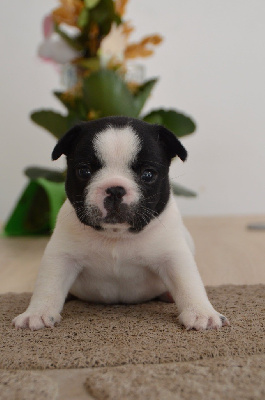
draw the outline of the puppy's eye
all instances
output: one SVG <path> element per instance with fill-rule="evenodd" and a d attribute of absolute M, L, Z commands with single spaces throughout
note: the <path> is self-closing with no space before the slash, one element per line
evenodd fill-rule
<path fill-rule="evenodd" d="M 77 177 L 83 180 L 88 180 L 91 176 L 91 171 L 89 167 L 87 166 L 80 166 L 82 167 L 78 167 L 76 170 Z"/>
<path fill-rule="evenodd" d="M 141 176 L 141 180 L 146 183 L 153 183 L 156 179 L 157 175 L 156 171 L 155 171 L 151 169 L 147 169 L 143 171 Z"/>

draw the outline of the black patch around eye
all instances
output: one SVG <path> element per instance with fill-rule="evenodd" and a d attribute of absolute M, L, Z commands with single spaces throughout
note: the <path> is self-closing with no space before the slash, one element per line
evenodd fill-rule
<path fill-rule="evenodd" d="M 76 174 L 79 179 L 85 180 L 89 180 L 91 177 L 92 172 L 90 168 L 87 166 L 80 166 L 76 167 Z"/>
<path fill-rule="evenodd" d="M 96 160 L 92 159 L 88 161 L 90 162 L 83 160 L 85 161 L 81 161 L 74 163 L 72 159 L 71 161 L 73 162 L 69 163 L 69 168 L 72 168 L 75 173 L 76 177 L 80 180 L 87 181 L 91 178 L 93 174 L 101 168 L 101 164 Z"/>
<path fill-rule="evenodd" d="M 158 174 L 154 169 L 148 168 L 146 169 L 144 169 L 141 173 L 141 181 L 149 184 L 154 183 L 157 178 Z"/>

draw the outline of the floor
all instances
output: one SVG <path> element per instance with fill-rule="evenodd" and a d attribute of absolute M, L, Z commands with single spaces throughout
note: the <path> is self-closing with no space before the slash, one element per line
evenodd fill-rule
<path fill-rule="evenodd" d="M 185 223 L 194 238 L 196 249 L 196 258 L 201 275 L 205 285 L 236 284 L 250 284 L 265 283 L 265 230 L 247 230 L 248 223 L 265 221 L 265 216 L 229 216 L 225 217 L 185 217 Z M 32 291 L 41 257 L 48 240 L 46 237 L 2 238 L 0 240 L 0 293 Z"/>
<path fill-rule="evenodd" d="M 201 275 L 205 285 L 236 284 L 250 284 L 265 283 L 265 230 L 251 230 L 247 229 L 248 224 L 255 222 L 265 222 L 265 216 L 231 216 L 229 217 L 191 217 L 185 218 L 185 222 L 193 237 L 196 245 L 196 257 Z M 0 293 L 32 291 L 33 289 L 39 263 L 48 238 L 2 238 L 0 240 Z M 83 383 L 87 373 L 86 369 L 81 370 L 48 370 L 41 372 L 58 383 L 59 391 L 58 399 L 68 400 L 72 399 L 79 400 L 88 399 Z"/>

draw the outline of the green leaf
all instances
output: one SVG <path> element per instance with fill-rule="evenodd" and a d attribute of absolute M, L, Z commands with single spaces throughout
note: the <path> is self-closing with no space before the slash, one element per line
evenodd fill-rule
<path fill-rule="evenodd" d="M 178 137 L 181 137 L 190 134 L 194 132 L 196 128 L 195 124 L 191 118 L 185 115 L 174 110 L 167 110 L 159 109 L 154 111 L 142 117 L 143 120 L 150 123 L 163 125 L 164 126 L 171 131 Z"/>
<path fill-rule="evenodd" d="M 85 6 L 90 9 L 96 7 L 100 1 L 101 0 L 84 0 Z"/>
<path fill-rule="evenodd" d="M 89 8 L 83 8 L 80 14 L 79 15 L 78 19 L 77 24 L 81 29 L 87 26 L 89 22 L 90 13 L 88 9 Z"/>
<path fill-rule="evenodd" d="M 67 101 L 64 96 L 64 92 L 54 91 L 53 93 L 56 98 L 68 109 L 72 109 L 70 102 Z"/>
<path fill-rule="evenodd" d="M 195 197 L 198 195 L 195 192 L 182 186 L 178 184 L 174 183 L 171 181 L 170 183 L 174 194 L 180 196 L 191 197 Z"/>
<path fill-rule="evenodd" d="M 88 69 L 91 71 L 98 71 L 100 67 L 100 61 L 99 57 L 93 57 L 89 58 L 82 58 L 75 61 L 75 65 L 77 65 L 84 68 Z"/>
<path fill-rule="evenodd" d="M 91 15 L 94 21 L 98 23 L 100 25 L 104 23 L 108 20 L 113 20 L 115 13 L 114 5 L 112 0 L 101 0 L 97 6 L 91 10 Z"/>
<path fill-rule="evenodd" d="M 120 115 L 132 117 L 138 117 L 139 100 L 135 99 L 125 83 L 116 72 L 109 70 L 100 70 L 100 71 L 93 73 L 88 77 L 84 79 L 83 94 L 85 103 L 88 109 L 91 110 L 99 111 L 101 117 L 116 115 Z"/>
<path fill-rule="evenodd" d="M 65 172 L 61 172 L 61 171 L 44 168 L 33 166 L 35 167 L 27 167 L 24 171 L 25 175 L 32 180 L 35 180 L 41 178 L 47 179 L 47 180 L 55 182 L 64 182 L 65 180 Z"/>
<path fill-rule="evenodd" d="M 82 51 L 83 50 L 83 46 L 82 43 L 79 42 L 79 36 L 77 36 L 73 38 L 69 36 L 62 30 L 60 28 L 58 24 L 55 24 L 54 27 L 54 31 L 59 34 L 62 39 L 71 47 L 78 51 Z"/>
<path fill-rule="evenodd" d="M 136 93 L 135 95 L 134 93 L 135 103 L 134 101 L 137 110 L 137 114 L 139 115 L 152 90 L 155 85 L 156 84 L 158 79 L 154 79 L 147 81 L 142 85 L 141 85 Z"/>
<path fill-rule="evenodd" d="M 115 22 L 118 24 L 121 22 L 121 18 L 115 13 L 114 3 L 113 0 L 101 0 L 97 5 L 97 6 L 90 10 L 91 21 L 93 21 L 97 23 L 100 29 L 100 35 L 107 35 L 110 31 L 112 23 Z"/>
<path fill-rule="evenodd" d="M 78 119 L 74 115 L 64 116 L 51 110 L 40 110 L 32 113 L 31 116 L 32 121 L 50 132 L 58 139 L 72 126 L 76 123 Z"/>
<path fill-rule="evenodd" d="M 67 100 L 64 95 L 64 92 L 55 91 L 53 93 L 56 97 L 67 109 L 76 120 L 86 120 L 88 111 L 86 107 L 82 97 L 78 97 L 78 96 L 72 98 L 71 101 L 67 101 Z"/>

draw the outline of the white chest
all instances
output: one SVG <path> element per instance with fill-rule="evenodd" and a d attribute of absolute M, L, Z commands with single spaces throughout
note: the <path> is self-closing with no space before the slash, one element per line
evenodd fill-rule
<path fill-rule="evenodd" d="M 166 290 L 160 278 L 148 268 L 148 264 L 135 250 L 116 246 L 107 246 L 87 254 L 87 256 L 83 255 L 79 261 L 82 266 L 82 270 L 71 289 L 71 293 L 84 300 L 93 302 L 106 303 L 135 303 L 149 300 L 161 294 Z"/>

